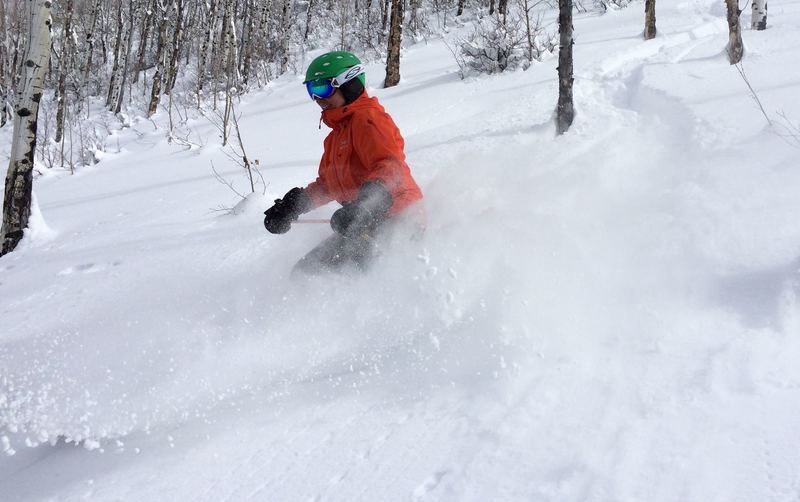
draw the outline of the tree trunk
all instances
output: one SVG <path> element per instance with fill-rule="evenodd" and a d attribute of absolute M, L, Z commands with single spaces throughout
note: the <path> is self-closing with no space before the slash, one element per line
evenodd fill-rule
<path fill-rule="evenodd" d="M 399 83 L 400 79 L 400 53 L 402 38 L 403 10 L 403 0 L 392 0 L 391 12 L 390 31 L 388 39 L 386 74 L 384 85 L 385 88 L 393 87 Z"/>
<path fill-rule="evenodd" d="M 47 0 L 28 1 L 30 10 L 28 17 L 31 21 L 29 29 L 29 41 L 24 64 L 24 75 L 16 110 L 10 162 L 6 179 L 2 227 L 2 245 L 0 249 L 0 256 L 14 250 L 24 235 L 24 229 L 28 227 L 32 201 L 33 169 L 36 146 L 38 110 L 43 91 L 43 81 L 49 64 L 51 39 L 50 34 L 51 21 L 50 16 L 51 2 Z"/>
<path fill-rule="evenodd" d="M 206 4 L 208 9 L 205 21 L 205 32 L 199 55 L 197 83 L 198 87 L 198 96 L 202 93 L 208 73 L 207 69 L 210 49 L 214 45 L 213 41 L 216 30 L 215 26 L 217 14 L 216 1 L 212 0 L 209 4 Z"/>
<path fill-rule="evenodd" d="M 767 29 L 767 0 L 753 0 L 752 5 L 752 18 L 751 29 L 759 31 Z"/>
<path fill-rule="evenodd" d="M 8 48 L 8 37 L 5 19 L 6 15 L 4 1 L 0 1 L 0 129 L 6 125 L 9 113 L 7 109 L 8 95 L 9 90 L 6 76 L 7 72 L 6 67 L 6 62 L 9 53 Z"/>
<path fill-rule="evenodd" d="M 528 61 L 532 63 L 534 59 L 534 36 L 533 31 L 531 26 L 530 13 L 531 15 L 530 9 L 531 10 L 528 0 L 521 0 L 521 6 L 524 13 L 525 29 L 526 39 L 527 45 Z"/>
<path fill-rule="evenodd" d="M 505 24 L 505 19 L 507 15 L 507 10 L 508 0 L 498 0 L 498 15 L 503 16 L 504 20 L 503 21 Z"/>
<path fill-rule="evenodd" d="M 390 0 L 383 0 L 382 5 L 381 3 L 382 17 L 381 28 L 384 33 L 386 33 L 389 14 L 390 4 Z"/>
<path fill-rule="evenodd" d="M 284 73 L 287 71 L 289 59 L 289 49 L 291 30 L 291 0 L 284 0 L 283 9 L 281 19 L 281 46 L 280 69 L 280 73 Z"/>
<path fill-rule="evenodd" d="M 91 3 L 90 22 L 86 34 L 87 49 L 86 50 L 86 59 L 84 71 L 84 79 L 83 81 L 87 96 L 94 94 L 91 90 L 88 89 L 92 72 L 94 47 L 95 41 L 95 32 L 99 11 L 99 4 L 101 0 L 93 0 Z"/>
<path fill-rule="evenodd" d="M 159 23 L 158 43 L 156 61 L 156 70 L 153 79 L 151 93 L 151 97 L 148 109 L 148 118 L 156 113 L 160 98 L 162 86 L 162 82 L 165 72 L 165 68 L 166 64 L 165 60 L 167 40 L 167 27 L 169 19 L 169 8 L 172 4 L 171 0 L 160 4 L 158 6 L 160 18 Z"/>
<path fill-rule="evenodd" d="M 110 110 L 115 106 L 117 93 L 117 85 L 123 41 L 124 31 L 124 23 L 123 10 L 120 4 L 117 19 L 117 29 L 114 50 L 114 60 L 111 72 L 107 97 L 106 105 Z"/>
<path fill-rule="evenodd" d="M 244 86 L 248 85 L 251 72 L 252 59 L 253 55 L 253 49 L 256 43 L 256 20 L 257 16 L 255 3 L 252 0 L 247 2 L 247 10 L 246 21 L 243 25 L 243 34 L 240 43 L 240 53 L 241 61 L 239 66 L 239 70 L 242 77 L 242 82 Z"/>
<path fill-rule="evenodd" d="M 178 65 L 180 53 L 182 49 L 184 37 L 184 26 L 185 6 L 183 0 L 177 0 L 175 3 L 176 14 L 175 23 L 175 29 L 173 34 L 171 58 L 168 68 L 168 76 L 165 93 L 171 93 L 176 82 L 179 69 Z"/>
<path fill-rule="evenodd" d="M 657 33 L 656 24 L 656 17 L 655 8 L 656 0 L 645 0 L 645 20 L 644 39 L 649 40 L 655 38 Z"/>
<path fill-rule="evenodd" d="M 572 0 L 559 0 L 559 29 L 560 39 L 558 72 L 559 84 L 559 94 L 557 108 L 557 131 L 559 135 L 565 133 L 572 124 L 574 117 L 573 92 L 573 50 Z"/>
<path fill-rule="evenodd" d="M 306 23 L 303 40 L 305 42 L 307 42 L 310 31 L 311 33 L 312 16 L 314 5 L 314 0 L 309 0 L 308 9 L 307 7 Z"/>
<path fill-rule="evenodd" d="M 66 87 L 66 75 L 70 71 L 71 63 L 71 53 L 70 49 L 72 41 L 71 29 L 71 25 L 73 9 L 73 0 L 66 0 L 64 7 L 64 30 L 59 67 L 59 75 L 57 91 L 58 106 L 56 120 L 56 129 L 54 139 L 55 143 L 60 143 L 63 137 L 64 121 L 67 106 Z"/>
<path fill-rule="evenodd" d="M 134 71 L 133 84 L 138 83 L 140 72 L 145 71 L 145 59 L 147 48 L 147 43 L 150 37 L 150 30 L 153 20 L 153 14 L 155 10 L 155 3 L 151 0 L 147 2 L 146 12 L 143 18 L 142 26 L 140 30 L 140 38 L 137 53 L 137 62 Z"/>
<path fill-rule="evenodd" d="M 129 63 L 132 49 L 133 34 L 134 26 L 134 0 L 129 0 L 129 28 L 126 34 L 126 47 L 124 60 L 121 71 L 121 81 L 118 93 L 117 94 L 115 106 L 113 111 L 116 114 L 120 113 L 124 96 L 125 88 L 128 78 L 130 67 Z"/>
<path fill-rule="evenodd" d="M 458 0 L 456 17 L 457 16 L 461 16 L 463 13 L 463 12 L 465 5 L 465 0 Z"/>
<path fill-rule="evenodd" d="M 729 42 L 727 48 L 730 64 L 734 65 L 738 63 L 742 60 L 744 50 L 741 31 L 740 18 L 741 12 L 738 7 L 738 0 L 726 0 L 727 12 L 727 17 L 729 29 Z"/>

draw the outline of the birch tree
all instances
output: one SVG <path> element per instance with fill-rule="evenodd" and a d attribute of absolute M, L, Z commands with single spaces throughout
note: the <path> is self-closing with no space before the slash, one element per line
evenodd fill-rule
<path fill-rule="evenodd" d="M 129 28 L 126 34 L 126 40 L 125 53 L 121 71 L 121 80 L 118 91 L 116 95 L 116 102 L 113 109 L 115 114 L 119 114 L 121 110 L 126 86 L 128 79 L 133 38 L 133 32 L 135 24 L 134 19 L 134 9 L 135 5 L 134 0 L 129 0 Z"/>
<path fill-rule="evenodd" d="M 767 26 L 767 0 L 753 0 L 752 5 L 752 15 L 751 28 L 758 31 L 765 30 Z"/>
<path fill-rule="evenodd" d="M 562 134 L 568 130 L 574 118 L 573 91 L 573 49 L 572 0 L 559 0 L 559 31 L 560 39 L 558 73 L 559 85 L 559 93 L 556 118 L 558 135 Z"/>
<path fill-rule="evenodd" d="M 152 80 L 152 84 L 150 101 L 147 116 L 150 117 L 156 113 L 160 99 L 166 68 L 167 30 L 170 13 L 173 3 L 169 1 L 165 2 L 161 1 L 158 6 L 159 17 L 158 42 L 156 60 L 156 70 Z"/>
<path fill-rule="evenodd" d="M 390 31 L 388 39 L 386 74 L 384 88 L 392 87 L 398 84 L 400 80 L 400 53 L 402 37 L 403 11 L 403 0 L 392 0 L 391 11 Z"/>
<path fill-rule="evenodd" d="M 143 17 L 142 24 L 140 31 L 139 43 L 137 51 L 137 62 L 134 69 L 133 84 L 138 83 L 140 72 L 146 70 L 145 65 L 145 59 L 148 47 L 148 42 L 150 38 L 150 30 L 153 23 L 153 19 L 155 10 L 155 5 L 154 0 L 148 0 L 145 9 L 145 13 Z"/>
<path fill-rule="evenodd" d="M 64 130 L 64 123 L 67 109 L 68 101 L 66 94 L 66 87 L 67 75 L 71 71 L 72 65 L 71 49 L 72 45 L 72 26 L 73 0 L 66 0 L 64 7 L 64 16 L 63 37 L 60 57 L 59 60 L 59 71 L 57 91 L 57 106 L 56 129 L 54 140 L 57 143 L 61 142 Z"/>
<path fill-rule="evenodd" d="M 107 108 L 110 110 L 114 109 L 117 99 L 117 94 L 119 90 L 120 68 L 122 64 L 122 51 L 124 50 L 125 26 L 124 10 L 120 1 L 120 5 L 118 5 L 116 34 L 114 48 L 114 60 L 109 83 L 106 104 Z"/>
<path fill-rule="evenodd" d="M 28 0 L 30 25 L 28 30 L 29 40 L 24 61 L 24 74 L 18 98 L 14 122 L 11 156 L 5 185 L 2 228 L 0 230 L 2 237 L 1 256 L 14 250 L 22 238 L 28 225 L 31 211 L 34 156 L 36 148 L 38 110 L 43 91 L 43 81 L 49 65 L 51 39 L 50 35 L 51 21 L 50 15 L 51 5 L 50 0 Z"/>
<path fill-rule="evenodd" d="M 93 81 L 92 74 L 94 66 L 94 56 L 97 27 L 102 0 L 90 0 L 89 6 L 89 18 L 84 27 L 84 37 L 86 45 L 83 51 L 87 55 L 83 67 L 84 71 L 83 82 L 84 92 L 87 97 L 91 95 L 93 90 L 91 85 Z"/>
<path fill-rule="evenodd" d="M 176 82 L 179 70 L 179 58 L 183 47 L 184 33 L 185 5 L 183 0 L 176 0 L 174 8 L 176 14 L 175 23 L 175 27 L 172 40 L 172 50 L 170 62 L 168 68 L 168 74 L 166 88 L 164 92 L 168 94 L 172 92 Z"/>

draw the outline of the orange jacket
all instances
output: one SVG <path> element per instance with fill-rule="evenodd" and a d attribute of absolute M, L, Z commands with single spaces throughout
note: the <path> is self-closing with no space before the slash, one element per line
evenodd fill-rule
<path fill-rule="evenodd" d="M 332 130 L 324 140 L 324 152 L 320 162 L 318 178 L 304 189 L 310 197 L 315 208 L 334 200 L 343 203 L 356 199 L 361 185 L 369 180 L 382 180 L 392 195 L 394 202 L 388 214 L 394 216 L 422 198 L 421 190 L 415 182 L 405 161 L 404 141 L 396 125 L 375 97 L 369 97 L 366 92 L 349 105 L 322 111 L 322 119 Z"/>

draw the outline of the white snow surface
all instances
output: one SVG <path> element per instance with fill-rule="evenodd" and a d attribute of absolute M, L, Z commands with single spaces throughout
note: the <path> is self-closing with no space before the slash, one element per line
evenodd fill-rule
<path fill-rule="evenodd" d="M 191 127 L 204 146 L 188 150 L 165 141 L 165 117 L 131 119 L 100 163 L 77 173 L 45 169 L 34 185 L 39 208 L 19 249 L 0 260 L 0 500 L 535 501 L 800 501 L 800 145 L 795 128 L 800 124 L 800 1 L 771 3 L 768 31 L 745 30 L 745 73 L 774 124 L 770 127 L 739 73 L 726 60 L 727 27 L 722 2 L 662 0 L 658 4 L 658 38 L 642 41 L 643 15 L 638 3 L 619 11 L 575 15 L 575 123 L 566 135 L 555 137 L 556 58 L 513 73 L 462 80 L 442 39 L 410 46 L 403 52 L 401 86 L 381 90 L 382 67 L 368 66 L 368 83 L 403 131 L 409 163 L 425 194 L 429 228 L 420 243 L 399 239 L 366 275 L 289 280 L 292 263 L 332 232 L 325 224 L 297 225 L 285 236 L 266 233 L 261 214 L 273 199 L 314 179 L 326 129 L 296 76 L 287 76 L 246 97 L 239 108 L 248 155 L 259 160 L 268 189 L 237 204 L 237 196 L 212 176 L 211 165 L 245 191 L 247 178 L 223 153 L 215 128 L 199 118 Z M 308 216 L 322 219 L 336 209 L 332 203 Z M 10 130 L 0 135 L 0 150 L 7 156 Z M 234 214 L 211 209 L 237 205 Z"/>

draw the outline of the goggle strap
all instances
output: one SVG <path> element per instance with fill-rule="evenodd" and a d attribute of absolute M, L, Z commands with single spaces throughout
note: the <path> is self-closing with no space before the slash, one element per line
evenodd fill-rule
<path fill-rule="evenodd" d="M 365 71 L 364 65 L 360 64 L 356 64 L 335 77 L 332 81 L 333 87 L 339 87 L 349 81 L 355 78 L 359 75 Z"/>

